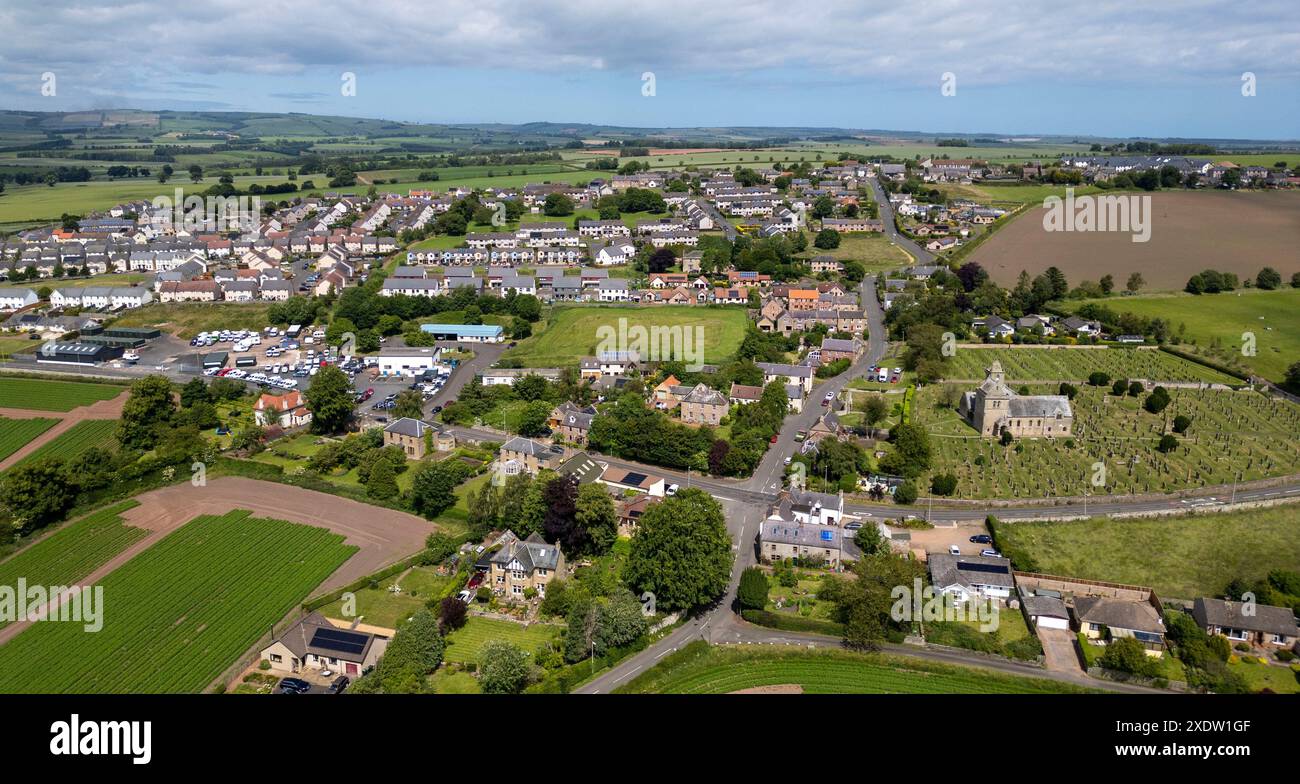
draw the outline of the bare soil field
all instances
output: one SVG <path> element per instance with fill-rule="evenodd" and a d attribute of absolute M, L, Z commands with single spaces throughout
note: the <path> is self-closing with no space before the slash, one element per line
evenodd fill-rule
<path fill-rule="evenodd" d="M 991 237 L 969 257 L 980 263 L 997 283 L 1012 287 L 1022 269 L 1034 276 L 1053 264 L 1063 271 L 1072 285 L 1111 274 L 1121 290 L 1132 271 L 1140 271 L 1146 282 L 1145 290 L 1181 290 L 1191 275 L 1209 268 L 1235 272 L 1243 279 L 1253 278 L 1264 265 L 1277 269 L 1287 281 L 1300 267 L 1300 192 L 1198 192 L 1172 191 L 1147 194 L 1151 197 L 1150 241 L 1133 243 L 1128 232 L 1049 232 L 1043 229 L 1043 207 L 1033 207 Z"/>

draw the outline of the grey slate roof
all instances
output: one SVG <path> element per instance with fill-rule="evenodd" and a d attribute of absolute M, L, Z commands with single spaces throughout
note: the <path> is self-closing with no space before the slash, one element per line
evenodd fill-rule
<path fill-rule="evenodd" d="M 1300 636 L 1295 616 L 1291 609 L 1264 605 L 1254 605 L 1254 615 L 1246 615 L 1244 603 L 1210 598 L 1197 598 L 1194 603 L 1192 615 L 1202 627 L 1211 625 L 1249 631 L 1283 635 L 1294 638 Z"/>
<path fill-rule="evenodd" d="M 1152 605 L 1144 601 L 1132 601 L 1102 597 L 1078 597 L 1074 602 L 1075 612 L 1080 621 L 1099 624 L 1112 628 L 1124 629 L 1162 635 L 1165 631 L 1163 622 L 1156 610 Z"/>
<path fill-rule="evenodd" d="M 559 547 L 545 542 L 539 534 L 534 533 L 525 540 L 512 542 L 505 545 L 491 557 L 490 562 L 505 567 L 516 560 L 529 572 L 539 568 L 553 570 L 558 568 Z"/>
<path fill-rule="evenodd" d="M 970 589 L 980 586 L 1011 588 L 1013 584 L 1011 565 L 1008 559 L 983 556 L 953 556 L 946 553 L 931 553 L 927 559 L 933 585 L 940 589 L 954 584 Z"/>

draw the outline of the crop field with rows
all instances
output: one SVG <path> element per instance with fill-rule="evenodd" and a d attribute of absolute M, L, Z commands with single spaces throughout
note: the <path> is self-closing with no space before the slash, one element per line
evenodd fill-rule
<path fill-rule="evenodd" d="M 0 460 L 4 460 L 53 426 L 58 420 L 45 418 L 17 419 L 0 418 Z"/>
<path fill-rule="evenodd" d="M 1242 384 L 1240 380 L 1215 370 L 1159 350 L 1112 348 L 969 348 L 959 345 L 955 354 L 949 361 L 946 376 L 951 379 L 982 380 L 993 361 L 1000 361 L 1008 381 L 1086 381 L 1091 373 L 1099 371 L 1107 374 L 1113 379 L 1142 379 L 1171 382 L 1206 382 L 1226 384 Z"/>
<path fill-rule="evenodd" d="M 111 447 L 118 422 L 114 420 L 84 420 L 74 425 L 69 429 L 22 459 L 17 465 L 24 465 L 47 457 L 58 457 L 67 460 L 71 460 L 92 447 Z"/>
<path fill-rule="evenodd" d="M 79 623 L 35 623 L 0 649 L 0 692 L 83 693 L 176 693 L 201 691 L 357 550 L 344 543 L 344 537 L 323 529 L 282 521 L 254 518 L 249 511 L 233 511 L 222 516 L 199 516 L 103 579 L 103 629 L 91 635 Z"/>

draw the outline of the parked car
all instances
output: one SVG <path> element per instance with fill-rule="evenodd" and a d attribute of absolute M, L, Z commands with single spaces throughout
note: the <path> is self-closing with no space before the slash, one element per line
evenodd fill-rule
<path fill-rule="evenodd" d="M 665 496 L 673 496 L 677 493 L 679 489 L 679 485 L 675 484 L 669 484 L 665 490 Z"/>
<path fill-rule="evenodd" d="M 990 548 L 986 548 L 980 551 L 982 556 L 990 557 L 999 558 L 1003 557 L 997 550 Z"/>
<path fill-rule="evenodd" d="M 347 688 L 350 683 L 350 677 L 343 675 L 341 675 L 334 680 L 326 691 L 331 694 L 337 694 L 341 693 Z"/>
<path fill-rule="evenodd" d="M 860 522 L 853 521 L 845 524 L 844 527 L 845 530 L 854 531 L 861 529 L 864 525 Z"/>
<path fill-rule="evenodd" d="M 310 684 L 303 680 L 290 677 L 281 680 L 279 684 L 279 691 L 283 694 L 301 694 L 309 692 L 311 688 Z"/>
<path fill-rule="evenodd" d="M 468 590 L 462 590 L 457 594 L 457 598 L 461 601 L 467 604 L 471 602 L 473 598 L 473 594 Z"/>
<path fill-rule="evenodd" d="M 970 537 L 969 542 L 977 544 L 991 544 L 992 542 L 991 536 L 987 534 L 978 534 Z"/>
<path fill-rule="evenodd" d="M 961 555 L 961 551 L 959 546 L 955 544 L 949 545 L 949 554 L 954 556 Z"/>
<path fill-rule="evenodd" d="M 829 405 L 835 396 L 833 392 L 827 392 L 823 399 L 822 405 L 825 406 L 829 406 Z"/>

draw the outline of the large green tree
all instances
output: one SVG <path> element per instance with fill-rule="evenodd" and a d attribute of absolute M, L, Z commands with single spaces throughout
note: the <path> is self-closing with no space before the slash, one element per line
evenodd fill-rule
<path fill-rule="evenodd" d="M 608 552 L 618 537 L 618 514 L 612 499 L 604 486 L 596 483 L 589 483 L 581 486 L 578 492 L 575 511 L 575 524 L 584 531 L 591 550 L 594 554 L 602 554 Z"/>
<path fill-rule="evenodd" d="M 725 591 L 733 560 L 732 545 L 721 507 L 717 500 L 698 488 L 688 488 L 649 507 L 639 521 L 624 571 L 624 581 L 638 592 L 649 592 L 654 595 L 657 607 L 667 610 L 689 609 L 715 599 Z"/>
<path fill-rule="evenodd" d="M 485 694 L 516 694 L 522 691 L 527 682 L 531 669 L 528 653 L 516 645 L 502 640 L 495 640 L 487 643 L 482 650 L 478 662 L 479 684 Z"/>
<path fill-rule="evenodd" d="M 307 405 L 313 416 L 311 428 L 314 432 L 325 433 L 335 433 L 343 430 L 352 417 L 355 404 L 354 392 L 346 373 L 332 365 L 324 367 L 313 377 L 306 393 Z"/>
<path fill-rule="evenodd" d="M 456 503 L 455 488 L 469 476 L 471 469 L 464 463 L 458 460 L 446 460 L 437 462 L 425 462 L 416 471 L 413 477 L 410 494 L 412 507 L 416 512 L 432 519 Z"/>
<path fill-rule="evenodd" d="M 170 422 L 176 410 L 170 382 L 163 376 L 148 376 L 133 383 L 119 421 L 116 435 L 119 443 L 125 447 L 146 450 L 152 448 L 158 441 L 161 427 Z"/>

